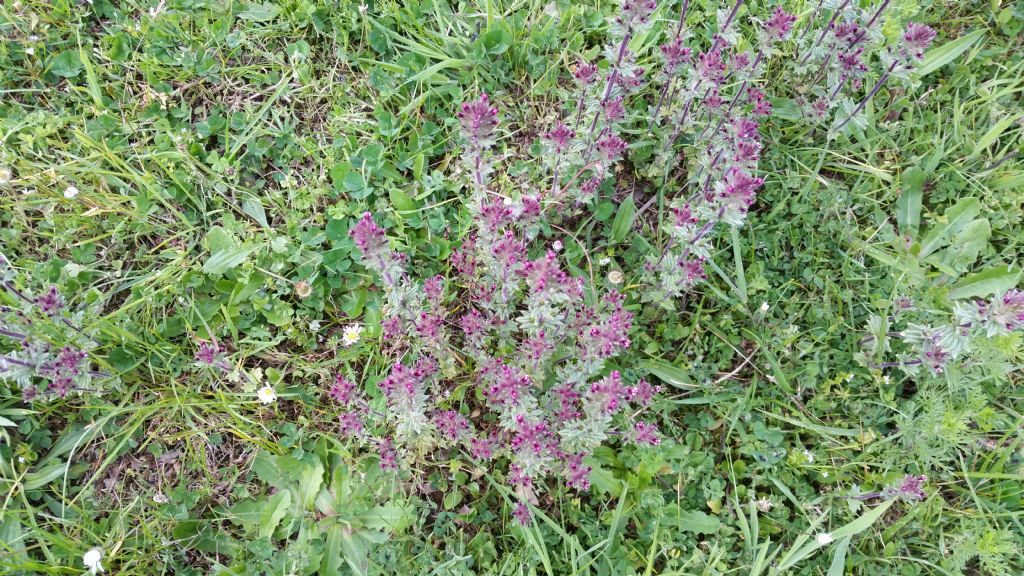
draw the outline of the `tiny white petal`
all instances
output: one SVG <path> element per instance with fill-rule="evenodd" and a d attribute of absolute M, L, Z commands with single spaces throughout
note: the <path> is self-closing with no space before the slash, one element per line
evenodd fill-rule
<path fill-rule="evenodd" d="M 101 563 L 103 552 L 100 548 L 92 548 L 83 555 L 83 564 L 89 569 L 91 574 L 96 574 L 99 572 L 104 572 Z"/>
<path fill-rule="evenodd" d="M 823 546 L 831 543 L 834 541 L 832 536 L 828 533 L 821 533 L 816 536 L 816 540 L 818 544 Z"/>
<path fill-rule="evenodd" d="M 765 313 L 769 310 L 770 306 L 767 302 L 763 302 L 760 307 L 760 312 Z"/>
<path fill-rule="evenodd" d="M 272 387 L 268 386 L 264 386 L 258 390 L 257 395 L 260 402 L 264 404 L 270 404 L 274 402 L 277 398 L 276 392 Z"/>
<path fill-rule="evenodd" d="M 79 194 L 79 190 L 73 185 L 69 185 L 65 190 L 63 194 L 65 198 L 69 199 L 73 199 Z"/>

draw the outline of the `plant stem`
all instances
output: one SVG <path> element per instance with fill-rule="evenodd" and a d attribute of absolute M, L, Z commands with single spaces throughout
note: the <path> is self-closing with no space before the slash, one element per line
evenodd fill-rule
<path fill-rule="evenodd" d="M 866 106 L 866 104 L 880 89 L 897 65 L 898 61 L 894 61 L 882 76 L 867 96 L 860 102 L 847 119 L 843 121 L 840 125 L 836 127 L 837 131 L 842 129 L 847 124 Z"/>

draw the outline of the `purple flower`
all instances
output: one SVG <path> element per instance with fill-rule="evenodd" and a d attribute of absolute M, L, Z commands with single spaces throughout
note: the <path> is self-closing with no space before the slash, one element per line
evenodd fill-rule
<path fill-rule="evenodd" d="M 385 439 L 379 443 L 378 447 L 379 459 L 380 457 L 379 465 L 381 469 L 386 471 L 391 470 L 397 470 L 397 462 L 398 454 L 390 439 Z"/>
<path fill-rule="evenodd" d="M 584 357 L 595 356 L 605 358 L 613 356 L 630 345 L 629 331 L 632 326 L 632 314 L 622 308 L 623 296 L 614 292 L 610 292 L 605 296 L 604 303 L 606 310 L 585 327 L 579 339 Z"/>
<path fill-rule="evenodd" d="M 766 39 L 771 43 L 777 42 L 783 39 L 789 34 L 796 19 L 796 16 L 787 13 L 780 7 L 776 7 L 771 17 L 764 23 L 764 31 Z"/>
<path fill-rule="evenodd" d="M 669 75 L 675 74 L 683 64 L 689 61 L 692 53 L 691 49 L 684 47 L 682 38 L 677 36 L 671 41 L 660 46 L 660 51 L 664 60 L 664 71 Z"/>
<path fill-rule="evenodd" d="M 656 0 L 624 0 L 621 7 L 620 14 L 617 19 L 619 23 L 631 31 L 640 26 L 647 23 L 648 19 L 658 6 Z"/>
<path fill-rule="evenodd" d="M 517 405 L 525 391 L 532 385 L 532 381 L 528 375 L 516 368 L 502 363 L 492 374 L 486 374 L 490 383 L 483 391 L 485 399 L 494 407 L 513 406 Z"/>
<path fill-rule="evenodd" d="M 594 177 L 589 179 L 580 187 L 581 193 L 587 196 L 590 196 L 596 193 L 597 190 L 602 182 L 602 179 L 598 177 Z"/>
<path fill-rule="evenodd" d="M 49 316 L 55 316 L 63 310 L 64 306 L 64 301 L 56 287 L 51 286 L 44 294 L 36 298 L 36 304 L 43 313 Z"/>
<path fill-rule="evenodd" d="M 210 366 L 214 365 L 218 361 L 220 353 L 219 347 L 215 343 L 209 342 L 210 343 L 204 342 L 199 347 L 195 355 L 195 360 L 199 363 Z"/>
<path fill-rule="evenodd" d="M 602 108 L 606 121 L 610 123 L 622 119 L 625 115 L 624 100 L 622 96 L 617 98 L 610 98 L 602 104 Z"/>
<path fill-rule="evenodd" d="M 473 146 L 483 146 L 490 143 L 497 125 L 497 108 L 490 105 L 488 95 L 484 92 L 478 100 L 463 103 L 457 116 L 461 124 L 463 137 Z"/>
<path fill-rule="evenodd" d="M 362 432 L 364 425 L 360 414 L 356 412 L 344 412 L 339 415 L 340 428 L 342 435 L 350 437 L 359 436 Z M 384 457 L 385 452 L 381 451 L 381 467 L 385 469 Z"/>
<path fill-rule="evenodd" d="M 481 202 L 478 224 L 480 228 L 489 234 L 495 233 L 503 227 L 512 217 L 512 212 L 509 207 L 504 204 L 505 203 L 497 198 L 489 202 Z"/>
<path fill-rule="evenodd" d="M 880 494 L 880 496 L 887 499 L 892 498 L 899 498 L 905 501 L 918 501 L 926 499 L 927 495 L 923 488 L 923 484 L 928 480 L 927 476 L 906 475 L 902 480 L 885 488 Z"/>
<path fill-rule="evenodd" d="M 331 398 L 336 402 L 342 405 L 347 405 L 351 403 L 356 392 L 356 386 L 339 373 L 335 378 L 333 383 L 328 393 Z"/>
<path fill-rule="evenodd" d="M 519 525 L 525 527 L 530 525 L 532 521 L 532 516 L 528 507 L 524 503 L 520 502 L 515 505 L 513 512 L 513 516 Z"/>
<path fill-rule="evenodd" d="M 685 204 L 684 206 L 677 208 L 671 208 L 675 224 L 675 225 L 680 227 L 692 225 L 697 223 L 698 219 L 694 214 L 689 204 Z"/>
<path fill-rule="evenodd" d="M 591 384 L 590 393 L 587 399 L 587 404 L 592 407 L 596 413 L 615 414 L 622 406 L 623 401 L 629 397 L 629 390 L 622 385 L 620 371 L 613 371 L 611 374 Z"/>
<path fill-rule="evenodd" d="M 351 228 L 350 235 L 356 245 L 366 256 L 376 252 L 388 250 L 388 242 L 383 228 L 376 224 L 372 215 L 370 212 L 364 212 L 359 221 Z"/>
<path fill-rule="evenodd" d="M 580 61 L 582 62 L 578 63 L 573 71 L 573 75 L 576 81 L 578 82 L 583 86 L 589 86 L 597 79 L 598 65 Z"/>
<path fill-rule="evenodd" d="M 493 439 L 482 437 L 479 438 L 475 437 L 469 440 L 469 445 L 470 453 L 475 459 L 487 461 L 494 459 L 497 444 Z"/>
<path fill-rule="evenodd" d="M 652 386 L 645 380 L 640 380 L 636 385 L 628 389 L 629 397 L 630 401 L 635 402 L 642 406 L 648 406 L 653 399 L 654 395 L 660 392 L 662 388 L 661 386 Z"/>
<path fill-rule="evenodd" d="M 549 292 L 556 289 L 568 280 L 568 276 L 559 267 L 556 253 L 549 250 L 544 257 L 526 263 L 521 273 L 526 278 L 531 290 L 535 293 Z"/>
<path fill-rule="evenodd" d="M 471 425 L 467 419 L 454 410 L 449 410 L 440 412 L 434 415 L 434 423 L 441 435 L 448 440 L 454 440 L 462 437 L 470 431 Z"/>
<path fill-rule="evenodd" d="M 575 132 L 563 123 L 559 121 L 555 127 L 544 135 L 544 137 L 556 151 L 560 153 L 565 151 L 571 142 L 575 137 Z"/>
<path fill-rule="evenodd" d="M 936 31 L 929 26 L 915 23 L 909 23 L 906 28 L 902 37 L 904 50 L 908 52 L 913 58 L 919 61 L 924 58 L 924 52 L 930 45 L 936 36 Z"/>
<path fill-rule="evenodd" d="M 529 422 L 522 414 L 516 418 L 516 430 L 510 444 L 513 450 L 521 450 L 539 456 L 556 452 L 558 448 L 556 438 L 545 421 Z"/>
<path fill-rule="evenodd" d="M 637 421 L 634 426 L 631 436 L 632 441 L 639 445 L 648 445 L 652 446 L 659 445 L 661 441 L 657 433 L 657 429 L 656 425 L 641 421 Z"/>
<path fill-rule="evenodd" d="M 444 277 L 440 275 L 436 275 L 424 281 L 423 286 L 424 293 L 431 302 L 435 304 L 440 304 L 444 290 Z"/>
<path fill-rule="evenodd" d="M 748 101 L 753 103 L 752 111 L 755 116 L 768 116 L 771 112 L 771 105 L 764 92 L 752 87 L 748 91 Z"/>
<path fill-rule="evenodd" d="M 612 163 L 618 160 L 622 155 L 627 146 L 625 141 L 624 141 L 616 135 L 612 134 L 606 136 L 597 142 L 597 149 L 600 156 L 605 162 Z"/>
<path fill-rule="evenodd" d="M 576 420 L 581 415 L 577 407 L 581 396 L 571 384 L 564 384 L 554 387 L 551 391 L 558 403 L 559 408 L 555 412 L 556 417 L 564 421 Z"/>
<path fill-rule="evenodd" d="M 721 197 L 740 211 L 744 212 L 753 204 L 756 191 L 763 183 L 763 179 L 754 177 L 742 170 L 737 168 L 730 168 L 727 172 L 725 178 L 725 187 Z"/>
<path fill-rule="evenodd" d="M 709 51 L 698 56 L 696 69 L 699 76 L 706 81 L 717 85 L 723 81 L 726 69 L 726 64 L 723 59 L 720 50 L 715 49 Z"/>
<path fill-rule="evenodd" d="M 570 454 L 565 458 L 566 464 L 563 474 L 566 479 L 566 486 L 574 489 L 583 491 L 588 490 L 590 486 L 589 475 L 593 467 L 583 465 L 584 453 Z"/>

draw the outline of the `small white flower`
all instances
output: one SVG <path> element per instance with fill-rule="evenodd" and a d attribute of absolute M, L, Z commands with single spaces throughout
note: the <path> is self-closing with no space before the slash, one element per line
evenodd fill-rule
<path fill-rule="evenodd" d="M 365 4 L 360 4 L 358 8 L 360 13 L 365 15 L 369 7 Z"/>
<path fill-rule="evenodd" d="M 343 345 L 347 347 L 357 343 L 360 339 L 363 328 L 360 324 L 353 324 L 344 328 L 342 339 Z"/>
<path fill-rule="evenodd" d="M 829 472 L 827 471 L 822 472 L 822 478 L 828 478 L 829 476 Z"/>
<path fill-rule="evenodd" d="M 612 284 L 620 284 L 624 281 L 624 277 L 622 272 L 618 270 L 613 270 L 609 272 L 607 277 L 609 282 Z"/>
<path fill-rule="evenodd" d="M 812 453 L 808 450 L 806 448 L 803 452 L 803 453 L 808 463 L 813 463 L 814 461 L 814 457 Z"/>
<path fill-rule="evenodd" d="M 846 377 L 846 382 L 849 383 L 854 379 L 854 375 L 853 373 L 849 373 Z"/>
<path fill-rule="evenodd" d="M 760 306 L 760 312 L 762 313 L 766 313 L 769 311 L 770 307 L 768 303 L 767 302 L 763 302 Z"/>
<path fill-rule="evenodd" d="M 559 240 L 555 240 L 552 246 L 555 251 L 561 251 L 564 247 L 563 243 Z"/>
<path fill-rule="evenodd" d="M 27 47 L 25 50 L 26 54 L 30 55 L 34 55 L 35 51 L 34 47 Z"/>
<path fill-rule="evenodd" d="M 158 493 L 153 496 L 153 502 L 157 504 L 163 504 L 169 501 L 169 497 L 162 493 Z"/>
<path fill-rule="evenodd" d="M 883 375 L 883 382 L 887 387 L 890 383 L 890 377 L 888 374 L 884 374 L 886 375 Z"/>
<path fill-rule="evenodd" d="M 766 497 L 762 497 L 756 501 L 756 505 L 759 511 L 763 513 L 767 513 L 772 509 L 773 505 L 772 501 Z"/>
<path fill-rule="evenodd" d="M 611 259 L 608 257 L 604 257 L 599 260 L 599 265 L 604 266 L 605 266 L 611 263 Z"/>
<path fill-rule="evenodd" d="M 828 533 L 821 533 L 816 536 L 816 540 L 819 545 L 824 546 L 829 544 L 834 541 L 832 535 Z"/>
<path fill-rule="evenodd" d="M 514 203 L 510 197 L 504 197 L 503 200 L 503 205 L 506 206 L 510 206 Z"/>
<path fill-rule="evenodd" d="M 266 385 L 258 390 L 257 395 L 260 402 L 264 404 L 271 404 L 278 398 L 275 391 L 270 385 Z"/>
<path fill-rule="evenodd" d="M 101 562 L 103 551 L 99 548 L 92 548 L 83 555 L 83 564 L 89 569 L 90 573 L 94 575 L 104 571 Z"/>
<path fill-rule="evenodd" d="M 19 463 L 24 464 L 26 460 L 25 460 L 24 456 L 18 456 L 18 459 L 17 459 Z"/>
<path fill-rule="evenodd" d="M 79 190 L 73 185 L 69 185 L 65 190 L 63 194 L 66 199 L 73 199 L 79 194 Z"/>
<path fill-rule="evenodd" d="M 319 320 L 314 320 L 309 322 L 309 330 L 313 332 L 316 332 L 320 330 L 321 326 L 321 324 Z"/>

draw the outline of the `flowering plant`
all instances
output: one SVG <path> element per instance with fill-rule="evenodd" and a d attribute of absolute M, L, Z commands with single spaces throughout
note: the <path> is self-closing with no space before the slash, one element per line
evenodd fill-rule
<path fill-rule="evenodd" d="M 94 380 L 108 378 L 108 374 L 90 368 L 90 350 L 97 344 L 71 321 L 80 319 L 81 314 L 69 314 L 66 302 L 55 285 L 34 296 L 16 286 L 17 274 L 5 257 L 0 254 L 0 284 L 7 296 L 8 304 L 0 305 L 0 333 L 5 345 L 13 343 L 13 348 L 0 353 L 0 379 L 13 381 L 19 386 L 23 400 L 27 402 L 64 398 L 71 394 L 96 391 L 93 387 Z"/>

